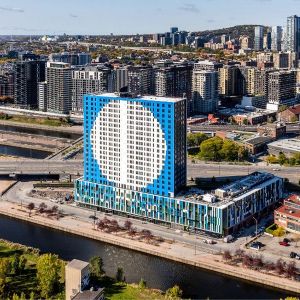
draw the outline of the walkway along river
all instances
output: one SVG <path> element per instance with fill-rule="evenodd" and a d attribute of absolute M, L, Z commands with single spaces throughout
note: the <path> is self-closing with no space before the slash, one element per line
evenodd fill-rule
<path fill-rule="evenodd" d="M 75 258 L 85 260 L 89 260 L 90 256 L 98 255 L 102 257 L 104 261 L 104 267 L 107 275 L 114 276 L 118 267 L 124 268 L 125 277 L 127 282 L 138 282 L 141 278 L 145 279 L 149 287 L 165 290 L 173 285 L 178 284 L 183 289 L 185 297 L 192 298 L 252 299 L 277 299 L 287 297 L 287 293 L 273 290 L 246 282 L 241 281 L 193 267 L 174 262 L 164 259 L 117 247 L 97 241 L 54 230 L 0 215 L 0 238 L 38 248 L 43 252 L 50 252 L 58 254 L 62 259 L 69 260 Z"/>

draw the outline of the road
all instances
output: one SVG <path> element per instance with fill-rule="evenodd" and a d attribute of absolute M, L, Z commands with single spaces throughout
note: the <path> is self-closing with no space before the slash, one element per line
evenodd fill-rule
<path fill-rule="evenodd" d="M 291 182 L 298 183 L 300 178 L 300 167 L 280 167 L 257 165 L 252 164 L 250 165 L 241 165 L 217 164 L 207 164 L 203 162 L 194 164 L 190 163 L 188 165 L 188 169 L 187 173 L 189 178 L 194 177 L 192 178 L 201 177 L 219 177 L 240 176 L 247 175 L 253 172 L 258 171 L 265 171 L 284 178 L 288 178 Z"/>
<path fill-rule="evenodd" d="M 200 124 L 198 125 L 188 125 L 188 131 L 196 132 L 197 131 L 213 132 L 218 131 L 238 131 L 253 132 L 257 132 L 257 126 L 252 126 L 246 125 L 248 126 L 242 125 L 243 126 L 235 125 L 231 125 L 227 124 L 223 125 L 214 125 Z M 287 133 L 293 133 L 300 134 L 300 124 L 294 124 L 296 125 L 288 124 L 287 127 Z"/>
<path fill-rule="evenodd" d="M 240 165 L 218 164 L 208 163 L 202 162 L 194 164 L 189 161 L 187 174 L 188 178 L 204 177 L 205 178 L 218 177 L 241 176 L 246 175 L 255 171 L 266 171 L 278 176 L 289 179 L 292 182 L 298 183 L 300 178 L 300 167 L 280 167 L 257 165 L 252 164 L 250 165 Z M 0 175 L 13 174 L 43 175 L 48 174 L 61 174 L 82 175 L 83 171 L 83 161 L 81 160 L 36 160 L 5 160 L 0 162 Z"/>
<path fill-rule="evenodd" d="M 64 161 L 52 160 L 5 160 L 0 162 L 0 174 L 4 175 L 9 174 L 26 174 L 30 175 L 49 174 L 68 174 L 77 175 L 77 174 L 81 175 L 83 167 L 82 168 L 83 162 L 80 160 L 68 160 Z"/>

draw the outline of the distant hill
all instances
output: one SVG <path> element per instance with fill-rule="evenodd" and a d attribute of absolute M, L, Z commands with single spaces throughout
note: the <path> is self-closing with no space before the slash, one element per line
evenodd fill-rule
<path fill-rule="evenodd" d="M 256 25 L 239 25 L 235 26 L 226 28 L 211 30 L 202 31 L 196 32 L 196 35 L 199 36 L 203 37 L 205 40 L 209 40 L 213 37 L 218 37 L 223 35 L 224 34 L 228 35 L 232 38 L 238 39 L 241 35 L 247 35 L 251 37 L 254 37 L 254 29 Z M 264 32 L 266 33 L 269 27 L 265 26 L 264 27 Z"/>

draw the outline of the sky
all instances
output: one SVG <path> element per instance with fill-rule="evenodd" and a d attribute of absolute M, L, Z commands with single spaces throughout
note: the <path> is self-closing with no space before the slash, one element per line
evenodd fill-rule
<path fill-rule="evenodd" d="M 258 24 L 272 26 L 285 24 L 287 15 L 300 14 L 300 0 L 0 0 L 0 34 L 23 34 L 27 35 L 32 34 L 82 34 L 127 34 L 165 32 L 172 26 L 177 26 L 181 30 L 198 31 L 228 27 L 233 25 L 252 24 Z"/>

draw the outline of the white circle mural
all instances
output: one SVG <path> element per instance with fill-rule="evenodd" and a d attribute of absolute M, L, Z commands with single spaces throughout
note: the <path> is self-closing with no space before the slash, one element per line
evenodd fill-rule
<path fill-rule="evenodd" d="M 119 100 L 113 100 L 103 107 L 96 118 L 90 135 L 94 159 L 96 160 L 101 170 L 102 175 L 110 181 L 129 189 L 141 188 L 145 187 L 159 177 L 164 166 L 166 156 L 167 146 L 163 131 L 158 121 L 150 110 L 137 101 L 135 102 L 130 102 Z"/>

